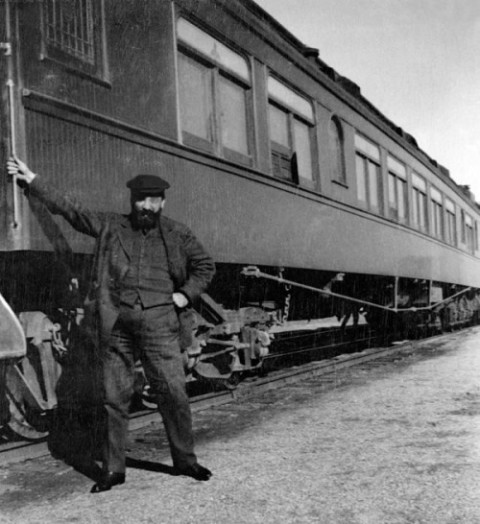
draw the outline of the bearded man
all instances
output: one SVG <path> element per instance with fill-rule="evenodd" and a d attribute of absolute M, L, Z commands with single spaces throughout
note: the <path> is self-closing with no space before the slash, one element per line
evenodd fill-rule
<path fill-rule="evenodd" d="M 168 182 L 155 175 L 147 174 L 138 175 L 127 183 L 131 198 L 131 213 L 127 215 L 92 211 L 84 208 L 80 203 L 58 191 L 16 158 L 11 158 L 7 163 L 7 172 L 27 184 L 29 193 L 44 203 L 51 213 L 61 215 L 78 231 L 95 238 L 94 275 L 86 303 L 93 304 L 98 346 L 101 353 L 103 369 L 104 403 L 107 421 L 107 433 L 104 443 L 102 476 L 91 492 L 105 491 L 125 482 L 125 456 L 129 407 L 134 389 L 134 362 L 140 358 L 151 389 L 156 398 L 166 431 L 175 471 L 202 481 L 208 480 L 212 474 L 208 469 L 198 464 L 194 451 L 192 420 L 179 341 L 179 313 L 203 292 L 213 277 L 215 269 L 213 261 L 187 227 L 162 215 Z"/>

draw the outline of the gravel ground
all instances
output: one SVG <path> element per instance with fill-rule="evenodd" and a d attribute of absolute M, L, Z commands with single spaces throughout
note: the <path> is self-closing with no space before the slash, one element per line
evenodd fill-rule
<path fill-rule="evenodd" d="M 206 483 L 168 474 L 169 457 L 160 426 L 156 424 L 131 434 L 132 467 L 127 470 L 127 483 L 108 492 L 93 495 L 88 492 L 93 482 L 62 462 L 49 457 L 0 467 L 0 523 L 153 523 L 157 524 L 218 523 L 423 524 L 480 524 L 480 328 L 473 328 L 432 342 L 424 343 L 414 355 L 399 358 L 393 362 L 365 365 L 328 377 L 312 378 L 257 397 L 194 414 L 199 461 L 213 470 L 214 476 Z"/>

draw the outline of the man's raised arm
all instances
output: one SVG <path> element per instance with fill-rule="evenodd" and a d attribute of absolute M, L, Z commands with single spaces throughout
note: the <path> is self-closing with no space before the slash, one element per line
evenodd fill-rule
<path fill-rule="evenodd" d="M 71 224 L 73 228 L 82 233 L 95 237 L 99 235 L 103 225 L 109 214 L 100 212 L 94 212 L 87 209 L 80 203 L 74 199 L 62 193 L 35 173 L 23 162 L 15 157 L 11 157 L 7 162 L 7 170 L 10 175 L 16 177 L 16 179 L 25 183 L 29 189 L 29 194 L 37 198 L 45 204 L 51 213 L 61 215 Z"/>

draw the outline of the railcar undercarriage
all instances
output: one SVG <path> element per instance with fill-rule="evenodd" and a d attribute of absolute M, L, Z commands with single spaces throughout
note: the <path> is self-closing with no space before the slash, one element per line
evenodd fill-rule
<path fill-rule="evenodd" d="M 221 266 L 218 284 L 211 289 L 224 306 L 205 293 L 187 317 L 181 338 L 187 381 L 213 383 L 217 387 L 234 388 L 243 377 L 266 372 L 265 361 L 288 343 L 290 333 L 316 333 L 319 338 L 335 330 L 337 343 L 344 337 L 356 337 L 356 326 L 367 325 L 389 343 L 394 339 L 415 338 L 430 333 L 453 329 L 478 322 L 480 313 L 480 292 L 476 289 L 414 279 L 268 268 L 246 268 L 240 277 L 238 267 Z M 0 420 L 4 434 L 33 440 L 45 437 L 57 410 L 98 409 L 100 396 L 99 357 L 83 317 L 83 310 L 71 302 L 69 306 L 50 311 L 48 315 L 41 311 L 25 311 L 15 315 L 1 295 L 2 321 L 0 328 L 1 385 L 0 396 Z M 136 408 L 154 407 L 142 370 L 138 365 Z M 225 286 L 230 276 L 237 288 Z"/>

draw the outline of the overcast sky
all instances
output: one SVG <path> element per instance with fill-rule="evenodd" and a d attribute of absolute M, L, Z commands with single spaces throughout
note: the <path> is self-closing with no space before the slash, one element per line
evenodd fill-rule
<path fill-rule="evenodd" d="M 363 95 L 389 118 L 416 138 L 420 147 L 428 154 L 450 170 L 452 178 L 460 184 L 469 184 L 476 198 L 480 202 L 480 0 L 256 0 L 256 2 L 307 46 L 319 48 L 321 59 L 340 73 L 360 85 Z"/>

